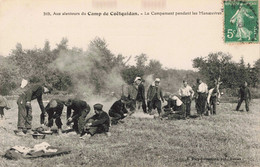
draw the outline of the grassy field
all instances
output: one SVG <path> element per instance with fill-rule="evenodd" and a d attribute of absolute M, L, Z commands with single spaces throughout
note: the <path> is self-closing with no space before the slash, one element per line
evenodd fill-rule
<path fill-rule="evenodd" d="M 30 136 L 22 137 L 15 136 L 13 132 L 16 128 L 17 122 L 17 106 L 15 101 L 10 101 L 13 108 L 5 112 L 6 120 L 0 120 L 0 154 L 3 156 L 6 150 L 15 145 L 19 145 L 33 147 L 34 145 L 45 141 L 54 146 L 61 146 L 70 147 L 72 151 L 70 154 L 50 158 L 24 159 L 14 161 L 0 157 L 0 166 L 38 166 L 57 166 L 57 167 L 70 166 L 135 166 L 134 167 L 153 166 L 163 167 L 168 166 L 248 166 L 260 166 L 260 100 L 258 99 L 252 102 L 250 106 L 251 112 L 238 112 L 234 111 L 236 103 L 221 103 L 218 107 L 218 113 L 214 116 L 184 120 L 165 120 L 129 117 L 125 119 L 125 123 L 113 126 L 110 131 L 112 136 L 108 137 L 102 134 L 93 137 L 85 141 L 80 139 L 75 135 L 52 135 L 48 136 L 44 139 L 34 139 Z M 37 103 L 33 101 L 33 127 L 40 127 L 39 118 L 40 110 Z M 107 111 L 111 103 L 105 102 L 105 111 Z M 65 122 L 65 114 L 63 114 L 63 122 Z M 194 110 L 194 103 L 191 109 Z M 93 103 L 90 103 L 92 108 Z M 244 102 L 241 107 L 244 107 Z"/>

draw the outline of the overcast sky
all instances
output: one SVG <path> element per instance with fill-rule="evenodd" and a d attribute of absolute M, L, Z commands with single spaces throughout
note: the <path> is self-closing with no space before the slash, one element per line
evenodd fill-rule
<path fill-rule="evenodd" d="M 260 57 L 260 49 L 259 44 L 245 44 L 235 45 L 225 44 L 223 40 L 223 15 L 204 16 L 200 15 L 196 16 L 106 16 L 43 16 L 43 12 L 80 12 L 114 12 L 118 11 L 123 12 L 127 11 L 132 12 L 161 12 L 165 11 L 170 12 L 197 11 L 220 12 L 223 7 L 220 0 L 185 0 L 179 1 L 171 0 L 150 0 L 148 4 L 146 0 L 96 0 L 68 1 L 64 0 L 56 1 L 52 0 L 28 1 L 2 0 L 0 4 L 0 55 L 7 56 L 17 43 L 21 43 L 24 49 L 42 48 L 44 44 L 45 40 L 49 40 L 53 49 L 59 41 L 65 36 L 69 41 L 69 48 L 74 46 L 87 49 L 88 43 L 97 36 L 105 39 L 109 45 L 109 49 L 115 54 L 122 54 L 125 56 L 134 56 L 143 53 L 147 54 L 150 59 L 156 59 L 160 61 L 164 67 L 180 69 L 192 69 L 192 59 L 201 56 L 206 56 L 211 52 L 215 52 L 219 51 L 228 52 L 233 56 L 233 60 L 238 62 L 242 55 L 245 61 L 252 64 Z M 103 4 L 103 8 L 97 5 Z M 155 4 L 151 6 L 151 2 Z"/>

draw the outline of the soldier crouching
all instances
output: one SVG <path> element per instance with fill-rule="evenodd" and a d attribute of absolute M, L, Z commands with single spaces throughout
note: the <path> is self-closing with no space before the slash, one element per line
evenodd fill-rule
<path fill-rule="evenodd" d="M 50 130 L 53 125 L 54 118 L 55 120 L 55 124 L 57 125 L 58 129 L 58 134 L 61 134 L 62 132 L 62 124 L 63 126 L 61 119 L 62 112 L 64 107 L 64 102 L 63 102 L 60 100 L 56 99 L 52 99 L 47 105 L 45 108 L 46 111 L 48 115 L 48 122 L 47 126 L 50 128 L 47 130 Z"/>
<path fill-rule="evenodd" d="M 67 125 L 70 125 L 73 121 L 73 128 L 76 132 L 78 134 L 82 134 L 84 127 L 85 123 L 85 119 L 88 114 L 90 111 L 90 107 L 85 101 L 76 99 L 69 99 L 65 104 L 67 107 Z M 73 114 L 71 114 L 71 110 L 74 110 Z"/>
<path fill-rule="evenodd" d="M 164 98 L 167 102 L 167 105 L 163 107 L 164 110 L 164 114 L 160 117 L 164 118 L 173 119 L 184 119 L 186 118 L 186 114 L 185 107 L 182 101 L 176 96 L 174 96 L 168 93 L 167 92 L 164 96 Z"/>
<path fill-rule="evenodd" d="M 85 126 L 84 131 L 81 135 L 81 137 L 79 138 L 85 139 L 90 137 L 98 133 L 105 133 L 109 136 L 110 136 L 109 129 L 110 124 L 110 120 L 108 114 L 102 110 L 103 106 L 102 104 L 95 104 L 94 107 L 95 115 L 88 119 L 88 120 Z"/>

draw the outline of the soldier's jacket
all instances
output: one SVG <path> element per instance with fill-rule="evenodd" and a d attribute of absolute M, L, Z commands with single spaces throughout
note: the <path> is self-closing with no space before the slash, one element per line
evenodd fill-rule
<path fill-rule="evenodd" d="M 110 125 L 110 120 L 108 114 L 105 112 L 103 110 L 101 114 L 96 114 L 90 118 L 88 118 L 93 120 L 93 121 L 91 126 L 93 127 L 100 126 L 104 126 L 109 127 Z"/>
<path fill-rule="evenodd" d="M 84 109 L 87 113 L 87 115 L 90 111 L 90 107 L 85 101 L 81 100 L 73 99 L 72 101 L 72 105 L 67 107 L 67 120 L 71 115 L 71 110 L 74 110 L 72 118 L 73 120 L 79 118 L 81 115 L 81 113 Z"/>
<path fill-rule="evenodd" d="M 45 109 L 47 113 L 52 112 L 54 113 L 53 118 L 57 118 L 61 116 L 63 108 L 64 108 L 64 102 L 63 102 L 60 100 L 56 99 L 52 99 L 47 105 L 45 108 Z"/>
<path fill-rule="evenodd" d="M 110 111 L 113 112 L 121 114 L 127 113 L 128 112 L 126 108 L 125 109 L 125 104 L 120 101 L 122 100 L 119 100 L 117 101 L 111 106 Z"/>
<path fill-rule="evenodd" d="M 145 100 L 145 89 L 143 84 L 141 82 L 138 86 L 138 91 L 137 95 L 136 100 L 141 101 L 141 100 Z"/>
<path fill-rule="evenodd" d="M 159 99 L 160 101 L 160 98 L 163 102 L 163 97 L 162 90 L 160 86 L 156 87 L 155 85 L 150 85 L 147 92 L 147 100 L 149 101 L 153 100 L 156 94 L 157 94 L 157 99 Z"/>
<path fill-rule="evenodd" d="M 239 91 L 240 98 L 243 99 L 250 99 L 251 101 L 251 93 L 248 87 L 242 86 Z"/>
<path fill-rule="evenodd" d="M 138 85 L 137 85 L 134 83 L 128 87 L 128 97 L 131 99 L 135 100 L 137 96 L 138 92 Z"/>
<path fill-rule="evenodd" d="M 38 84 L 34 85 L 33 85 L 30 87 L 24 92 L 23 93 L 24 99 L 25 97 L 25 102 L 30 102 L 35 99 L 37 99 L 39 105 L 42 112 L 43 114 L 45 111 L 45 110 L 42 99 L 42 96 L 44 92 L 44 90 L 43 86 L 42 86 Z"/>

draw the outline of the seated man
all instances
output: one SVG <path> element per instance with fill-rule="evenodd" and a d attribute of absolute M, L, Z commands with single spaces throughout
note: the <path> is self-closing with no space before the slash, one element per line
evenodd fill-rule
<path fill-rule="evenodd" d="M 82 134 L 84 127 L 85 123 L 85 119 L 88 114 L 90 111 L 90 107 L 85 101 L 76 99 L 68 99 L 68 101 L 64 103 L 67 107 L 67 125 L 70 125 L 73 121 L 73 128 L 76 132 L 78 134 Z M 73 114 L 71 114 L 71 110 L 74 110 Z"/>
<path fill-rule="evenodd" d="M 110 120 L 108 114 L 102 110 L 103 106 L 102 104 L 95 104 L 94 107 L 95 115 L 90 118 L 89 118 L 87 122 L 83 133 L 82 133 L 80 138 L 84 139 L 94 135 L 94 134 L 99 133 L 105 133 L 109 136 L 110 136 L 109 129 L 110 124 Z M 86 132 L 86 136 L 85 134 Z"/>
<path fill-rule="evenodd" d="M 166 93 L 164 96 L 164 98 L 167 102 L 167 105 L 163 107 L 165 113 L 161 116 L 164 117 L 168 117 L 168 119 L 185 119 L 186 115 L 185 108 L 183 102 L 176 96 L 171 95 L 170 93 Z"/>
<path fill-rule="evenodd" d="M 56 99 L 52 99 L 47 105 L 45 108 L 46 111 L 48 115 L 48 122 L 47 126 L 50 128 L 47 130 L 50 130 L 53 125 L 53 121 L 55 118 L 55 122 L 58 128 L 58 134 L 61 134 L 62 132 L 61 128 L 62 128 L 61 116 L 64 106 L 64 102 L 63 102 L 60 100 Z"/>
<path fill-rule="evenodd" d="M 122 96 L 120 100 L 116 101 L 111 107 L 109 111 L 109 116 L 112 117 L 111 121 L 113 125 L 117 124 L 119 120 L 124 119 L 127 115 L 128 112 L 125 106 L 125 104 L 127 101 L 127 97 L 123 96 Z"/>

